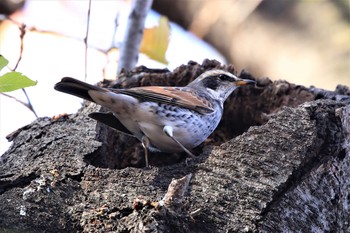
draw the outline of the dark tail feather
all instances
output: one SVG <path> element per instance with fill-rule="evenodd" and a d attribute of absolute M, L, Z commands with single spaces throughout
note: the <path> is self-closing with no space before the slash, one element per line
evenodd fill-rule
<path fill-rule="evenodd" d="M 99 87 L 95 86 L 89 84 L 73 78 L 68 77 L 64 77 L 61 81 L 56 84 L 55 83 L 54 89 L 58 91 L 70 94 L 84 99 L 89 101 L 94 102 L 94 101 L 90 96 L 88 92 L 90 90 L 104 91 L 104 89 Z"/>
<path fill-rule="evenodd" d="M 134 136 L 119 120 L 113 113 L 109 112 L 93 112 L 88 115 L 89 117 L 105 124 L 110 127 L 115 129 L 118 130 L 118 131 L 131 136 Z"/>

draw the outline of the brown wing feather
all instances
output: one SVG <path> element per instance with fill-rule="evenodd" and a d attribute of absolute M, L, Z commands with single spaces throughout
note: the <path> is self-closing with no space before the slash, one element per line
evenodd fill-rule
<path fill-rule="evenodd" d="M 129 89 L 125 89 L 113 90 L 112 91 L 132 96 L 139 99 L 143 101 L 152 101 L 162 103 L 169 104 L 186 108 L 194 110 L 202 114 L 206 114 L 210 113 L 214 111 L 212 104 L 207 100 L 202 98 L 197 95 L 191 90 L 179 90 L 179 88 L 173 87 L 167 87 L 149 86 L 147 87 L 138 87 Z"/>

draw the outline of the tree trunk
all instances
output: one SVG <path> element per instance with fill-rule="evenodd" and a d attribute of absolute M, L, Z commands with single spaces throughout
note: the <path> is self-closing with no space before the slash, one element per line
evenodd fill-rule
<path fill-rule="evenodd" d="M 99 108 L 93 104 L 86 104 L 77 114 L 62 116 L 58 118 L 41 118 L 13 133 L 8 138 L 14 142 L 10 149 L 0 158 L 0 230 L 39 232 L 237 232 L 313 232 L 317 231 L 338 232 L 350 232 L 349 213 L 350 179 L 350 89 L 341 85 L 333 92 L 313 88 L 309 89 L 282 81 L 271 82 L 267 79 L 257 79 L 258 87 L 245 87 L 234 93 L 225 105 L 225 114 L 219 128 L 203 145 L 196 149 L 198 158 L 186 162 L 182 156 L 162 153 L 150 155 L 152 169 L 141 168 L 143 163 L 143 152 L 138 142 L 112 131 L 108 138 L 103 136 L 102 125 L 95 131 L 96 123 L 86 115 Z M 192 62 L 178 68 L 172 73 L 161 70 L 150 70 L 140 67 L 126 74 L 129 78 L 114 86 L 125 87 L 144 85 L 184 85 L 204 71 L 215 67 L 235 71 L 232 66 L 224 67 L 214 61 L 207 60 L 201 65 Z M 170 209 L 158 202 L 163 198 L 172 179 L 177 179 L 191 173 L 192 177 L 180 208 Z M 117 159 L 107 149 L 112 141 Z M 242 73 L 243 78 L 250 74 Z"/>

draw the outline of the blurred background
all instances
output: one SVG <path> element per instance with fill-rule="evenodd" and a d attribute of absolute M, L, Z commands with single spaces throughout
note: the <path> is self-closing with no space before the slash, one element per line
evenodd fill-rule
<path fill-rule="evenodd" d="M 283 79 L 296 84 L 334 90 L 337 84 L 350 85 L 350 0 L 177 0 L 154 0 L 152 10 L 146 20 L 146 29 L 158 24 L 161 15 L 167 16 L 170 21 L 170 29 L 169 44 L 166 51 L 167 64 L 154 61 L 142 53 L 138 64 L 154 68 L 167 68 L 171 70 L 191 60 L 201 63 L 206 58 L 215 59 L 223 63 L 233 63 L 237 71 L 246 70 L 256 77 L 268 77 L 274 80 Z M 26 24 L 26 31 L 23 42 L 22 60 L 16 70 L 39 82 L 37 85 L 26 89 L 32 104 L 39 117 L 75 112 L 81 105 L 81 99 L 53 91 L 53 85 L 66 75 L 85 80 L 85 47 L 84 40 L 87 29 L 87 14 L 89 7 L 89 1 L 73 0 L 0 0 L 0 12 L 3 16 L 0 22 L 0 53 L 10 61 L 8 68 L 13 68 L 18 60 L 20 53 L 20 32 L 18 28 L 22 23 Z M 93 0 L 91 6 L 91 15 L 89 23 L 87 66 L 87 82 L 95 83 L 105 78 L 114 78 L 118 61 L 118 52 L 123 39 L 132 2 L 128 0 Z M 6 93 L 17 99 L 0 95 L 0 155 L 9 147 L 5 136 L 20 127 L 30 123 L 36 118 L 34 114 L 16 100 L 27 101 L 22 91 Z"/>
<path fill-rule="evenodd" d="M 275 79 L 285 79 L 291 82 L 307 86 L 314 85 L 319 87 L 333 90 L 338 83 L 350 85 L 350 0 L 344 0 L 228 0 L 175 1 L 169 0 L 154 0 L 154 9 L 163 14 L 167 15 L 170 19 L 209 43 L 219 50 L 230 63 L 234 64 L 239 69 L 246 69 L 257 77 L 265 76 Z"/>

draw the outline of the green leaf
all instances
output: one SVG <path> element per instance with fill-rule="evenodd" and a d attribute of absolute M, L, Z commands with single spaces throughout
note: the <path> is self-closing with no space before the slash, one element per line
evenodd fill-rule
<path fill-rule="evenodd" d="M 0 92 L 7 92 L 12 91 L 23 88 L 36 85 L 38 83 L 37 82 L 30 79 L 26 76 L 23 75 L 19 72 L 12 71 L 1 76 L 0 77 Z"/>
<path fill-rule="evenodd" d="M 9 63 L 7 59 L 1 55 L 0 56 L 0 71 Z"/>

